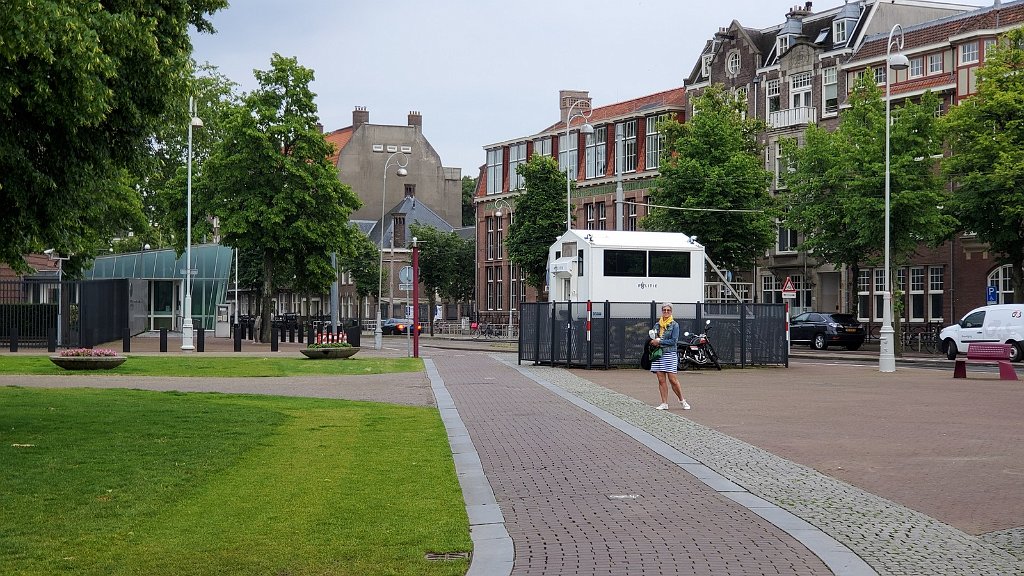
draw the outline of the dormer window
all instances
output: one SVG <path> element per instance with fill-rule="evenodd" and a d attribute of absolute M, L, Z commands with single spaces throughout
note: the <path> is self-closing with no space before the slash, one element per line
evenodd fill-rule
<path fill-rule="evenodd" d="M 790 36 L 780 36 L 777 40 L 777 51 L 778 57 L 782 57 L 783 54 L 789 49 L 790 45 Z"/>
<path fill-rule="evenodd" d="M 841 45 L 846 43 L 848 38 L 848 32 L 847 28 L 848 20 L 838 20 L 833 23 L 833 45 Z"/>
<path fill-rule="evenodd" d="M 711 69 L 714 57 L 714 54 L 706 54 L 702 56 L 702 66 L 701 75 L 706 78 L 710 78 L 711 73 Z"/>

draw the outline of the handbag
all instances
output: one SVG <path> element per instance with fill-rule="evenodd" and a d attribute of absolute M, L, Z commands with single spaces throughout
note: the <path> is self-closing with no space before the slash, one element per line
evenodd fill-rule
<path fill-rule="evenodd" d="M 649 356 L 652 362 L 659 360 L 663 354 L 663 349 L 659 346 L 651 346 Z"/>

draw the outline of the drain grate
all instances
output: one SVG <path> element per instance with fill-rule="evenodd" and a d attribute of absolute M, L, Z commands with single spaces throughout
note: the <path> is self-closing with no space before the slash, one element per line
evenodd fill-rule
<path fill-rule="evenodd" d="M 424 559 L 436 561 L 456 560 L 469 558 L 470 552 L 447 552 L 445 553 L 427 553 Z"/>

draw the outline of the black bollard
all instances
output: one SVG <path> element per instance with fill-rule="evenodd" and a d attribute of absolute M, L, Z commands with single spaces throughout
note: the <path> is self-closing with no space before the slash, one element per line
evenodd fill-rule
<path fill-rule="evenodd" d="M 234 336 L 233 349 L 234 352 L 241 352 L 241 343 L 242 339 L 240 331 L 240 325 L 236 323 L 234 326 L 233 338 Z"/>
<path fill-rule="evenodd" d="M 271 352 L 277 352 L 279 347 L 278 340 L 278 330 L 277 326 L 272 326 L 271 331 Z"/>
<path fill-rule="evenodd" d="M 288 342 L 290 343 L 294 343 L 295 341 L 295 328 L 293 327 L 289 327 L 288 330 Z"/>
<path fill-rule="evenodd" d="M 130 332 L 126 330 L 123 335 L 122 340 L 122 344 L 123 352 L 127 353 L 131 351 L 131 337 Z"/>
<path fill-rule="evenodd" d="M 314 329 L 312 325 L 307 325 L 307 342 L 308 342 L 307 346 L 315 343 L 315 334 Z"/>
<path fill-rule="evenodd" d="M 360 347 L 360 342 L 361 330 L 357 323 L 356 325 L 349 327 L 345 329 L 346 339 L 349 344 L 354 347 Z"/>
<path fill-rule="evenodd" d="M 168 352 L 167 328 L 161 328 L 159 338 L 159 352 Z"/>
<path fill-rule="evenodd" d="M 51 327 L 47 331 L 47 348 L 48 352 L 56 352 L 56 333 L 55 329 Z"/>
<path fill-rule="evenodd" d="M 10 331 L 10 352 L 18 352 L 18 342 L 19 332 L 17 327 L 12 327 Z"/>
<path fill-rule="evenodd" d="M 196 352 L 205 352 L 205 330 L 201 323 L 196 331 L 197 340 L 196 338 Z"/>
<path fill-rule="evenodd" d="M 302 344 L 304 339 L 303 336 L 303 332 L 302 325 L 299 325 L 296 330 L 297 334 L 297 339 L 298 343 Z"/>
<path fill-rule="evenodd" d="M 287 332 L 282 328 L 278 328 L 278 331 L 280 339 L 279 341 L 282 343 L 286 342 Z"/>

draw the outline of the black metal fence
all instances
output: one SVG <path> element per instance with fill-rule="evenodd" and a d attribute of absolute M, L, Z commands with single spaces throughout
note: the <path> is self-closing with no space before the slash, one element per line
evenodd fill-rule
<path fill-rule="evenodd" d="M 124 279 L 85 281 L 40 281 L 32 280 L 0 282 L 0 346 L 11 347 L 12 339 L 16 334 L 18 347 L 45 348 L 52 344 L 58 347 L 86 347 L 123 338 L 131 329 L 130 324 L 129 281 Z"/>
<path fill-rule="evenodd" d="M 657 302 L 561 302 L 523 303 L 521 313 L 519 344 L 519 360 L 542 364 L 598 368 L 608 368 L 616 366 L 637 366 L 650 330 L 660 316 Z M 720 358 L 720 363 L 740 366 L 778 364 L 788 365 L 788 350 L 785 331 L 786 313 L 783 304 L 716 304 L 691 303 L 674 305 L 674 318 L 680 325 L 681 331 L 704 332 L 705 321 L 711 320 L 708 335 Z M 588 331 L 588 304 L 590 323 Z"/>

